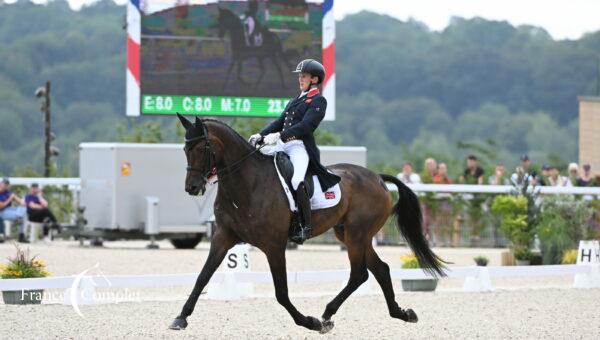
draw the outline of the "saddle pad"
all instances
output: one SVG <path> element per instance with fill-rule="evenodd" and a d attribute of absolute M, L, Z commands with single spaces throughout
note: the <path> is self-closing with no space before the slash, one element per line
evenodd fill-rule
<path fill-rule="evenodd" d="M 313 176 L 314 192 L 312 197 L 310 200 L 312 210 L 318 210 L 332 207 L 338 204 L 341 199 L 341 191 L 339 183 L 324 193 L 322 189 L 317 176 Z M 277 165 L 276 158 L 273 157 L 276 170 L 281 184 L 284 190 L 289 203 L 290 209 L 292 211 L 296 211 L 297 209 L 292 193 L 292 189 L 288 186 Z"/>

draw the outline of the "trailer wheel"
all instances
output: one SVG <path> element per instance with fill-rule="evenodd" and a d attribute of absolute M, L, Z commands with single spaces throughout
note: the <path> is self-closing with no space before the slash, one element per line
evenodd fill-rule
<path fill-rule="evenodd" d="M 196 236 L 194 237 L 180 238 L 171 238 L 170 241 L 173 246 L 177 249 L 193 249 L 199 244 L 202 239 L 204 235 L 205 234 L 196 234 Z"/>

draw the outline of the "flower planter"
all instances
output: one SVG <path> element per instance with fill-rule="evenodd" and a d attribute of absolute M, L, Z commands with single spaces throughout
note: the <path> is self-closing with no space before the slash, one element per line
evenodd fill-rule
<path fill-rule="evenodd" d="M 401 280 L 403 289 L 405 291 L 435 291 L 436 287 L 437 287 L 438 279 L 423 279 L 405 280 Z"/>
<path fill-rule="evenodd" d="M 529 266 L 530 264 L 530 260 L 518 260 L 517 258 L 516 263 L 516 265 L 519 266 Z"/>
<path fill-rule="evenodd" d="M 2 296 L 5 304 L 40 304 L 42 300 L 43 294 L 43 290 L 22 290 L 24 291 L 18 290 L 20 291 L 2 291 Z"/>

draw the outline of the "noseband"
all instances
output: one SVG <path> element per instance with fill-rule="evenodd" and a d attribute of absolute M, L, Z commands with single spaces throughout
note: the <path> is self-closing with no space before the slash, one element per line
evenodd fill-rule
<path fill-rule="evenodd" d="M 185 147 L 188 151 L 192 149 L 195 145 L 205 139 L 205 143 L 203 153 L 203 157 L 204 163 L 202 168 L 195 168 L 188 165 L 186 168 L 187 171 L 193 171 L 202 173 L 202 177 L 206 182 L 211 175 L 216 173 L 216 167 L 214 166 L 216 157 L 208 136 L 207 128 L 203 124 L 203 134 L 199 136 L 188 138 L 185 139 Z"/>

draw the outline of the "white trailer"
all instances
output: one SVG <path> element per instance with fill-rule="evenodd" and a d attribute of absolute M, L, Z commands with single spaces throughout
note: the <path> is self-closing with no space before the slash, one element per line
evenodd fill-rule
<path fill-rule="evenodd" d="M 208 185 L 205 195 L 197 197 L 189 196 L 184 189 L 187 164 L 182 144 L 95 143 L 81 143 L 80 148 L 80 168 L 81 187 L 79 205 L 85 209 L 84 216 L 87 222 L 79 236 L 93 238 L 97 244 L 101 239 L 138 238 L 147 238 L 152 239 L 169 238 L 177 248 L 193 248 L 199 243 L 202 237 L 210 235 L 214 221 L 213 207 L 216 197 L 217 185 Z M 320 147 L 322 164 L 327 165 L 338 163 L 349 163 L 366 166 L 366 147 L 336 147 L 326 146 Z"/>

